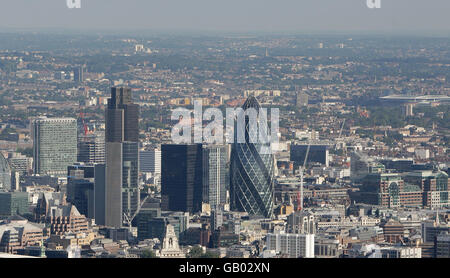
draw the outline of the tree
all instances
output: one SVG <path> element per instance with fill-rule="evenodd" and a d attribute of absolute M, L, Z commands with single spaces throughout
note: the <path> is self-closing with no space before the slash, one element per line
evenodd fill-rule
<path fill-rule="evenodd" d="M 201 258 L 203 254 L 203 250 L 202 247 L 198 246 L 194 246 L 190 251 L 188 255 L 188 258 Z"/>
<path fill-rule="evenodd" d="M 143 258 L 157 258 L 157 257 L 154 251 L 149 249 L 147 249 L 143 251 L 140 257 Z"/>
<path fill-rule="evenodd" d="M 219 256 L 217 253 L 209 251 L 205 251 L 207 252 L 203 253 L 203 248 L 200 246 L 194 246 L 190 251 L 187 257 L 190 258 L 219 258 Z"/>

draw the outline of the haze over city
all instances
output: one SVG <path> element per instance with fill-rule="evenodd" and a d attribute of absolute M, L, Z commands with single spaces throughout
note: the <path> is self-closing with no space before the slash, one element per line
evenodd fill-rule
<path fill-rule="evenodd" d="M 150 1 L 138 0 L 81 0 L 81 9 L 67 9 L 66 0 L 44 0 L 40 1 L 18 0 L 2 0 L 0 4 L 0 30 L 40 30 L 45 29 L 94 31 L 99 30 L 119 31 L 130 30 L 146 30 L 246 32 L 256 31 L 261 32 L 360 32 L 393 33 L 407 32 L 416 35 L 449 35 L 450 18 L 448 14 L 450 2 L 445 0 L 381 0 L 381 9 L 369 9 L 366 4 L 366 0 L 299 0 L 229 0 L 225 1 L 211 0 L 154 0 Z"/>

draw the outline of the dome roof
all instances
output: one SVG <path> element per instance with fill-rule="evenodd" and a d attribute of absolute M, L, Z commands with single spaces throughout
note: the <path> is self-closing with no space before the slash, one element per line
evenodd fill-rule
<path fill-rule="evenodd" d="M 248 108 L 253 108 L 259 110 L 261 107 L 259 103 L 255 97 L 254 96 L 249 96 L 243 105 L 242 107 L 245 111 Z"/>

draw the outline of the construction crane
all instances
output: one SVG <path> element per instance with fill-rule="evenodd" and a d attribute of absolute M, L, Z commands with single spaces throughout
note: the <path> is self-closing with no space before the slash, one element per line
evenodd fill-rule
<path fill-rule="evenodd" d="M 84 133 L 84 137 L 86 137 L 88 132 L 88 128 L 84 120 L 84 116 L 83 111 L 80 111 L 80 115 L 79 115 L 83 125 Z"/>
<path fill-rule="evenodd" d="M 141 202 L 138 207 L 134 214 L 130 217 L 129 217 L 127 213 L 124 212 L 123 215 L 123 223 L 129 226 L 127 227 L 130 228 L 133 226 L 131 224 L 134 219 L 140 211 L 140 210 L 145 203 L 147 199 L 148 199 L 150 195 L 147 195 Z"/>
<path fill-rule="evenodd" d="M 297 207 L 297 211 L 299 211 L 303 209 L 303 176 L 304 170 L 306 166 L 307 160 L 309 155 L 310 147 L 311 146 L 309 142 L 307 148 L 307 149 L 304 161 L 303 166 L 300 167 L 300 190 L 297 194 L 297 201 L 298 205 Z"/>
<path fill-rule="evenodd" d="M 341 127 L 338 138 L 339 140 L 341 137 L 342 133 L 345 123 L 346 120 L 345 117 Z"/>

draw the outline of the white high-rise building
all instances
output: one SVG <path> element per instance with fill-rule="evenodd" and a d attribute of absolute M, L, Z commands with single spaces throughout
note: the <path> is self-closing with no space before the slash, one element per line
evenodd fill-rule
<path fill-rule="evenodd" d="M 278 233 L 272 234 L 267 234 L 267 241 L 266 239 L 267 250 L 274 250 L 278 254 L 288 255 L 291 258 L 314 258 L 314 234 L 288 234 L 281 231 Z"/>
<path fill-rule="evenodd" d="M 77 121 L 73 118 L 36 118 L 32 124 L 33 145 L 34 165 L 34 173 L 42 175 L 50 175 L 63 176 L 67 175 L 67 166 L 74 164 L 77 160 Z"/>
<path fill-rule="evenodd" d="M 5 158 L 4 157 L 2 153 L 0 153 L 0 190 L 5 190 L 7 191 L 11 190 L 11 168 L 9 164 Z"/>
<path fill-rule="evenodd" d="M 140 151 L 139 154 L 140 172 L 147 173 L 151 173 L 154 175 L 161 175 L 161 150 L 157 149 L 151 149 L 153 150 L 145 151 Z"/>

